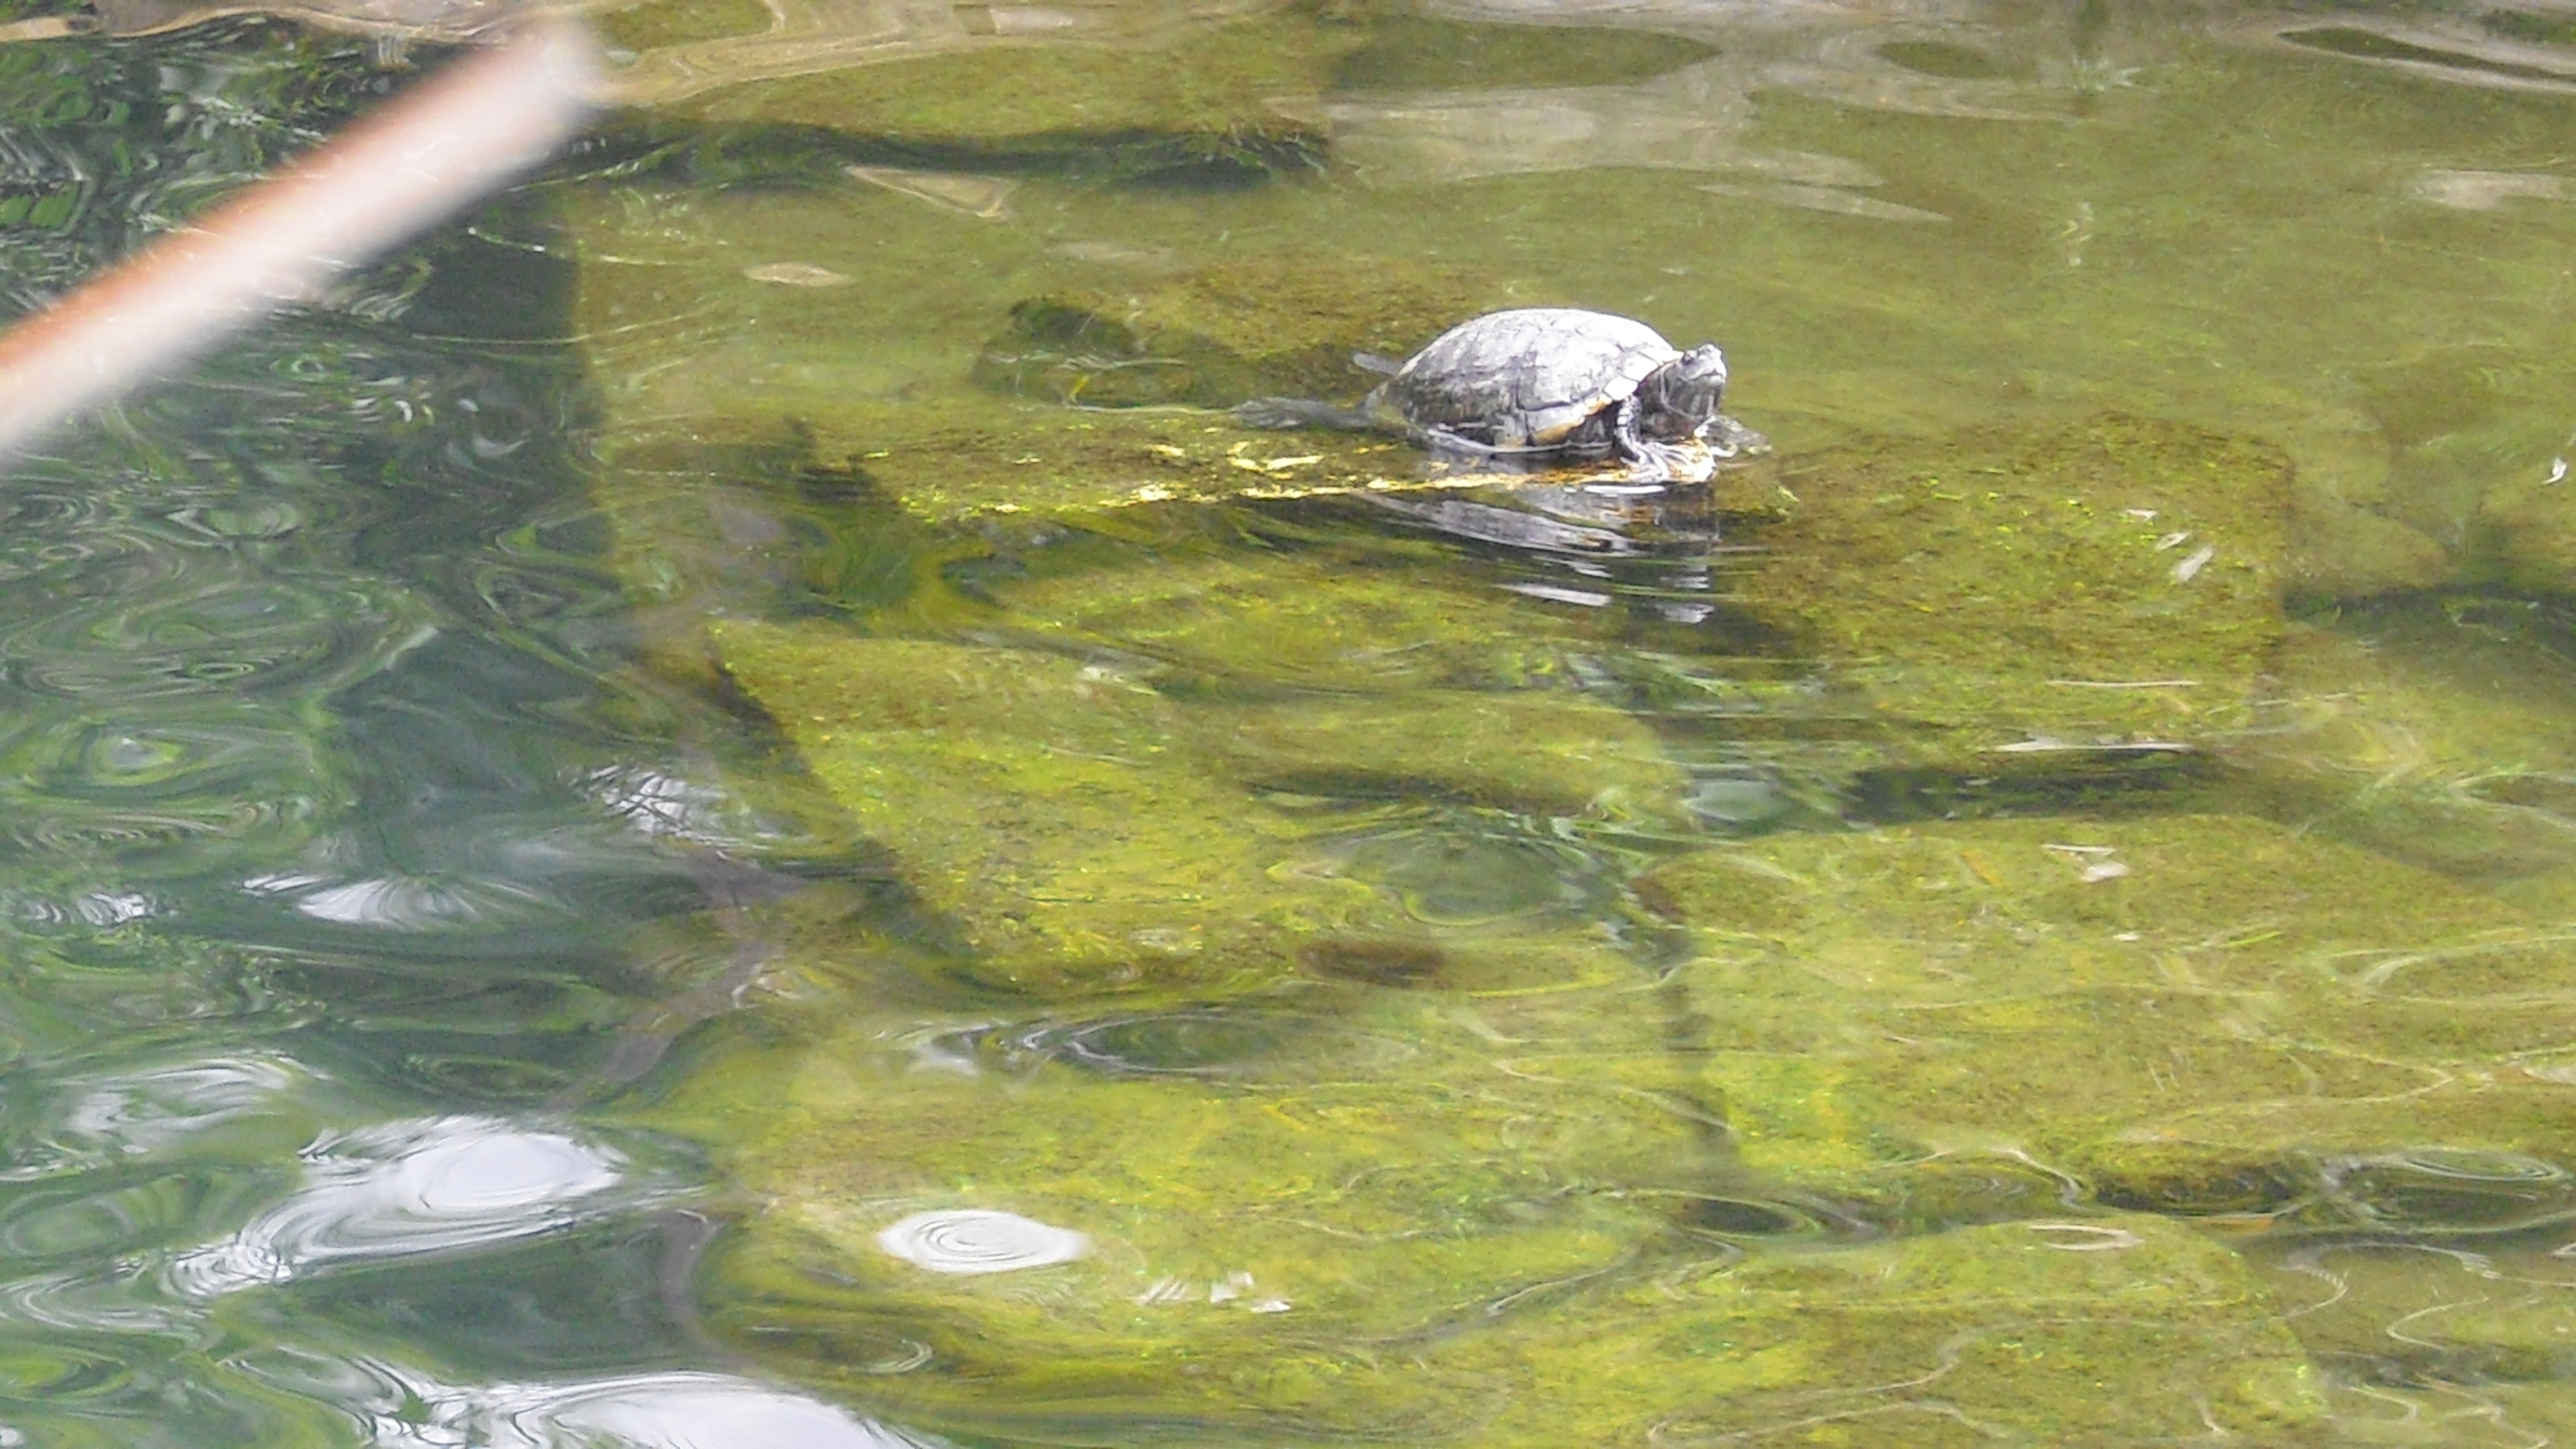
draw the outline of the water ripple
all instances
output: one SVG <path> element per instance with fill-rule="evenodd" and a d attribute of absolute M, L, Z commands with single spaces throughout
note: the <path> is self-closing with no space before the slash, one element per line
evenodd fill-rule
<path fill-rule="evenodd" d="M 178 577 L 181 565 L 165 552 L 155 566 L 169 575 L 140 597 L 129 581 L 113 596 L 51 610 L 0 637 L 0 662 L 11 681 L 32 692 L 72 699 L 107 698 L 129 706 L 138 700 L 296 686 L 334 686 L 371 672 L 411 642 L 404 621 L 418 610 L 402 599 L 348 583 L 323 588 L 276 579 Z"/>
<path fill-rule="evenodd" d="M 414 932 L 467 928 L 561 906 L 541 891 L 514 882 L 490 879 L 444 879 L 405 875 L 386 875 L 342 881 L 297 872 L 257 876 L 243 883 L 251 893 L 291 897 L 297 912 L 310 918 L 345 925 Z"/>
<path fill-rule="evenodd" d="M 238 1118 L 272 1110 L 287 1091 L 310 1078 L 303 1067 L 285 1058 L 247 1056 L 209 1060 L 72 1083 L 76 1091 L 60 1112 L 57 1140 L 92 1152 L 131 1156 L 148 1154 Z"/>
<path fill-rule="evenodd" d="M 399 1122 L 325 1137 L 304 1151 L 306 1185 L 226 1240 L 185 1254 L 170 1269 L 171 1284 L 186 1297 L 205 1298 L 257 1284 L 279 1283 L 348 1260 L 381 1260 L 476 1247 L 548 1233 L 650 1199 L 630 1186 L 625 1156 L 562 1132 L 534 1130 L 493 1118 L 455 1116 Z"/>
<path fill-rule="evenodd" d="M 364 1414 L 374 1444 L 390 1449 L 688 1449 L 934 1449 L 941 1442 L 898 1430 L 782 1387 L 723 1374 L 687 1371 L 639 1374 L 586 1382 L 453 1387 L 421 1382 L 378 1368 L 390 1382 L 376 1388 L 384 1402 Z"/>
<path fill-rule="evenodd" d="M 879 1233 L 877 1242 L 886 1253 L 932 1271 L 960 1275 L 983 1275 L 1058 1264 L 1086 1257 L 1092 1248 L 1087 1235 L 996 1210 L 965 1209 L 923 1212 L 908 1217 Z"/>

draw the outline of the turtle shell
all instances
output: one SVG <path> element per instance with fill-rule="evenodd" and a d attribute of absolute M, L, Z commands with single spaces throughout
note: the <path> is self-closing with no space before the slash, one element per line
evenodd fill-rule
<path fill-rule="evenodd" d="M 1589 419 L 1633 395 L 1643 379 L 1680 353 L 1643 322 L 1575 308 L 1533 308 L 1497 312 L 1475 318 L 1444 333 L 1407 361 L 1375 394 L 1371 402 L 1417 429 L 1443 431 L 1495 447 L 1552 446 L 1565 443 Z"/>

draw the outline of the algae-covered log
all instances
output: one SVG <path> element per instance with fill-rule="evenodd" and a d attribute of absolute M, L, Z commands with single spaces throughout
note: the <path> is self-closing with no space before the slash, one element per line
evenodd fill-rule
<path fill-rule="evenodd" d="M 1923 1151 L 2024 1153 L 2081 1175 L 2106 1199 L 2184 1211 L 2338 1211 L 2318 1194 L 2323 1163 L 2431 1144 L 2555 1157 L 2576 1129 L 2576 1100 L 2532 1063 L 2562 1057 L 2568 947 L 2562 932 L 2494 897 L 2367 852 L 2242 818 L 2177 816 L 2113 820 L 1985 821 L 1856 834 L 1772 838 L 1669 862 L 1640 883 L 1646 898 L 1699 931 L 1703 954 L 1690 979 L 1714 1010 L 1713 1068 L 1750 1159 L 1805 1181 L 1862 1183 Z"/>
<path fill-rule="evenodd" d="M 2172 425 L 2112 416 L 2072 430 L 1960 437 L 1942 445 L 1907 444 L 1838 451 L 1788 469 L 1779 521 L 1754 535 L 1766 552 L 1735 580 L 1739 603 L 1795 632 L 1823 663 L 1833 688 L 1909 739 L 1925 758 L 2004 765 L 2018 752 L 2186 742 L 2237 721 L 2278 633 L 2286 480 L 2282 460 L 2258 444 Z"/>

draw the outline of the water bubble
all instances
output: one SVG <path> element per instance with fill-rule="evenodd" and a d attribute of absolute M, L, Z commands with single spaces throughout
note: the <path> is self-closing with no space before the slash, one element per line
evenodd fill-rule
<path fill-rule="evenodd" d="M 877 1240 L 886 1253 L 935 1272 L 965 1275 L 997 1273 L 1064 1263 L 1087 1256 L 1091 1246 L 1088 1236 L 1001 1211 L 968 1209 L 924 1212 L 906 1218 L 881 1232 Z"/>

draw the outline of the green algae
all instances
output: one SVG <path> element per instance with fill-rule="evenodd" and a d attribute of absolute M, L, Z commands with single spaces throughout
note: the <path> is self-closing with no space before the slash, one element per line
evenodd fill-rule
<path fill-rule="evenodd" d="M 2576 749 L 2563 724 L 2576 701 L 2564 654 L 2569 624 L 2559 605 L 2479 594 L 2387 600 L 2291 626 L 2268 664 L 2268 682 L 2247 729 L 2221 746 L 2245 794 L 2277 818 L 2508 894 L 2535 910 L 2562 911 L 2576 818 L 2561 782 L 2576 777 Z"/>
<path fill-rule="evenodd" d="M 1158 691 L 1151 674 L 1096 657 L 974 644 L 861 637 L 835 626 L 723 622 L 708 630 L 718 667 L 773 717 L 860 832 L 891 850 L 913 891 L 960 932 L 953 971 L 994 989 L 1058 999 L 1135 989 L 1241 990 L 1295 973 L 1302 959 L 1421 935 L 1402 902 L 1343 869 L 1298 802 L 1267 799 L 1273 791 L 1446 799 L 1607 816 L 1648 812 L 1679 791 L 1679 777 L 1640 729 L 1615 712 L 1579 701 L 1432 691 L 1389 701 L 1292 700 L 1273 708 L 1196 706 Z"/>
<path fill-rule="evenodd" d="M 1703 943 L 1695 990 L 1731 1004 L 1713 1041 L 1712 1075 L 1729 1098 L 1748 1158 L 1805 1180 L 1867 1180 L 1893 1138 L 1932 1152 L 2023 1152 L 2083 1176 L 2106 1199 L 2171 1211 L 2284 1211 L 2308 1199 L 2322 1158 L 2430 1145 L 2550 1156 L 2573 1125 L 2564 1093 L 2542 1079 L 2494 1068 L 2557 1043 L 2555 1020 L 2532 1009 L 2561 998 L 2564 933 L 2502 900 L 2376 855 L 2243 818 L 2175 816 L 2095 821 L 1990 821 L 1838 836 L 1778 837 L 1674 861 L 1647 877 L 1647 899 L 1696 927 Z"/>
<path fill-rule="evenodd" d="M 1079 10 L 973 6 L 945 25 L 917 17 L 725 10 L 719 18 L 688 0 L 658 0 L 607 16 L 605 33 L 636 51 L 613 83 L 622 100 L 653 105 L 662 118 L 723 126 L 802 127 L 955 156 L 1074 157 L 1108 146 L 1163 148 L 1173 160 L 1248 161 L 1256 167 L 1312 146 L 1312 137 L 1271 102 L 1322 90 L 1336 62 L 1360 43 L 1359 31 L 1299 9 L 1244 5 L 1091 7 Z"/>
<path fill-rule="evenodd" d="M 1070 1056 L 1011 1069 L 987 1053 L 924 1068 L 918 1032 L 863 1022 L 769 1061 L 753 1079 L 702 1083 L 678 1113 L 760 1123 L 733 1146 L 743 1180 L 772 1204 L 715 1266 L 731 1290 L 714 1330 L 917 1422 L 1001 1434 L 1159 1437 L 1161 1424 L 1228 1439 L 1361 1435 L 1511 1445 L 1768 1432 L 1881 1423 L 2124 1440 L 2206 1424 L 2298 1443 L 2318 1414 L 2314 1377 L 2260 1285 L 2227 1249 L 2165 1220 L 2114 1215 L 1990 1226 L 1852 1247 L 1817 1244 L 1794 1211 L 1752 1206 L 1669 1041 L 1676 1021 L 1630 967 L 1585 972 L 1578 942 L 1517 946 L 1559 958 L 1582 978 L 1543 989 L 1371 992 L 1294 1008 L 1271 1053 L 1212 1078 L 1084 1069 Z M 1092 1237 L 1085 1260 L 1026 1273 L 948 1279 L 887 1256 L 874 1235 L 915 1210 L 999 1206 Z"/>
<path fill-rule="evenodd" d="M 1319 694 L 1439 688 L 1502 689 L 1566 681 L 1552 662 L 1565 652 L 1603 644 L 1594 620 L 1474 588 L 1472 580 L 1427 575 L 1405 554 L 1324 546 L 1301 549 L 1196 547 L 1165 525 L 1181 521 L 1166 510 L 1139 510 L 1107 520 L 1115 529 L 1087 523 L 1072 540 L 1019 554 L 1026 571 L 991 585 L 992 596 L 1014 623 L 1041 637 L 1113 646 L 1216 678 Z M 1085 538 L 1113 538 L 1129 546 L 1085 556 Z"/>
<path fill-rule="evenodd" d="M 720 625 L 705 661 L 763 707 L 959 943 L 940 969 L 1019 995 L 1173 1010 L 1271 988 L 1316 1010 L 1279 1044 L 1350 1077 L 1349 1140 L 1265 1121 L 1236 1096 L 1313 1104 L 1313 1083 L 1088 1074 L 1064 1063 L 974 1080 L 887 1065 L 904 1022 L 832 1033 L 755 1079 L 793 1112 L 741 1107 L 727 1127 L 773 1205 L 719 1268 L 745 1295 L 718 1329 L 765 1359 L 947 1427 L 1098 1440 L 1351 1436 L 1494 1443 L 1755 1437 L 1854 1443 L 2319 1435 L 2316 1351 L 2348 1365 L 2439 1290 L 2388 1291 L 2320 1333 L 2296 1270 L 2257 1285 L 2223 1242 L 2147 1212 L 2291 1234 L 2471 1235 L 2470 1206 L 2388 1188 L 2428 1151 L 2552 1163 L 2564 1142 L 2563 819 L 2576 819 L 2546 639 L 2484 656 L 2390 604 L 2286 624 L 2279 604 L 2456 582 L 2556 592 L 2569 562 L 2548 414 L 2566 379 L 2537 318 L 2563 267 L 2564 223 L 2546 206 L 2461 216 L 2416 194 L 2423 167 L 2547 164 L 2560 128 L 2530 102 L 2405 90 L 2332 65 L 2199 56 L 2093 98 L 2079 118 L 1959 140 L 1959 124 L 1764 98 L 1758 140 L 1853 157 L 1890 178 L 1881 195 L 1954 218 L 1942 235 L 1750 204 L 1616 169 L 1365 190 L 1270 184 L 1210 198 L 1066 186 L 996 160 L 990 217 L 896 193 L 592 191 L 578 201 L 587 331 L 610 401 L 602 495 L 624 499 L 621 563 L 657 597 L 758 613 L 781 574 L 833 621 Z M 1647 874 L 1634 894 L 1698 944 L 1657 997 L 1657 1049 L 1603 1021 L 1569 1029 L 1597 1076 L 1666 1104 L 1578 1148 L 1555 1125 L 1601 1109 L 1537 1095 L 1509 1103 L 1546 1130 L 1517 1178 L 1446 1156 L 1492 1123 L 1447 1113 L 1483 1059 L 1442 1049 L 1394 1066 L 1334 1054 L 1355 1021 L 1408 1041 L 1462 1008 L 1497 1036 L 1526 1030 L 1479 993 L 1539 987 L 1610 1018 L 1650 999 L 1609 989 L 1644 953 L 1531 936 L 1530 919 L 1407 889 L 1383 856 L 1333 839 L 1355 798 L 1660 826 L 1655 743 L 1565 686 L 1569 655 L 1641 675 L 1635 638 L 1571 612 L 1467 606 L 1474 566 L 1389 542 L 1420 598 L 1367 576 L 1367 551 L 1298 558 L 1249 526 L 1211 551 L 1174 541 L 1194 501 L 1411 485 L 1409 454 L 1350 439 L 1246 435 L 1201 412 L 1252 390 L 1355 395 L 1348 349 L 1400 352 L 1442 311 L 1557 298 L 1616 308 L 1729 346 L 1746 416 L 1782 440 L 1786 492 L 1728 479 L 1727 609 L 1780 637 L 1779 658 L 1663 661 L 1760 709 L 1692 725 L 1732 754 L 1872 789 L 1918 768 L 1954 782 L 2042 774 L 2055 818 L 1743 840 Z M 1096 1233 L 1098 1258 L 1026 1280 L 935 1284 L 875 1252 L 874 1229 L 924 1205 L 1003 1205 Z M 1261 1215 L 1312 1202 L 1279 1175 L 1300 1153 L 1365 1176 L 1390 1235 L 1320 1297 L 1278 1286 L 1325 1254 Z M 1825 1195 L 1909 1235 L 1863 1248 L 1692 1236 Z M 2546 1394 L 2548 1314 L 2406 1366 Z M 907 946 L 818 919 L 790 953 L 845 991 Z M 833 534 L 820 556 L 709 526 L 744 509 Z M 2106 760 L 2188 744 L 2192 789 L 2161 793 Z M 1404 74 L 1381 45 L 1330 62 L 1348 85 L 1478 84 Z M 2308 138 L 2357 107 L 2371 143 L 2322 167 Z M 864 509 L 783 504 L 817 470 L 852 480 Z M 1291 1305 L 1272 1315 L 1205 1298 L 1239 1270 Z M 843 286 L 740 285 L 774 261 L 829 269 Z M 1187 1324 L 1138 1299 L 1170 1276 L 1194 1290 Z M 856 537 L 901 518 L 892 580 Z M 1976 58 L 1915 46 L 1893 60 L 1955 73 Z M 2454 629 L 2514 605 L 2450 598 Z M 1024 159 L 1078 132 L 1010 132 Z M 1722 1116 L 1739 1160 L 1688 1126 Z"/>
<path fill-rule="evenodd" d="M 1010 328 L 977 358 L 976 379 L 1000 392 L 1096 407 L 1190 404 L 1219 409 L 1256 396 L 1357 396 L 1375 381 L 1351 363 L 1355 350 L 1403 358 L 1465 316 L 1484 311 L 1506 291 L 1496 276 L 1434 262 L 1401 268 L 1331 257 L 1270 257 L 1198 268 L 1175 278 L 1109 289 L 1096 287 L 1030 298 L 1013 305 Z"/>
<path fill-rule="evenodd" d="M 1787 469 L 1776 518 L 1753 533 L 1765 552 L 1731 580 L 1733 599 L 1791 634 L 1821 663 L 1828 683 L 1860 712 L 1906 732 L 1929 757 L 1964 761 L 2005 748 L 2125 746 L 2186 741 L 2240 718 L 2278 632 L 2286 491 L 2284 462 L 2261 444 L 2116 416 L 2066 431 L 1969 436 L 1939 447 L 1887 445 L 1834 452 Z"/>
<path fill-rule="evenodd" d="M 1473 24 L 1388 6 L 1366 16 L 1365 44 L 1339 57 L 1331 73 L 1331 89 L 1343 92 L 1439 90 L 1484 88 L 1593 86 L 1647 78 L 1711 57 L 1715 48 L 1684 37 L 1640 31 L 1570 26 Z M 1365 11 L 1371 7 L 1342 5 L 1327 13 Z"/>
<path fill-rule="evenodd" d="M 688 4 L 669 3 L 632 5 L 607 10 L 593 19 L 602 40 L 611 46 L 643 54 L 696 41 L 757 34 L 768 29 L 775 22 L 768 8 L 754 0 L 696 0 Z"/>
<path fill-rule="evenodd" d="M 1326 881 L 1279 886 L 1271 874 L 1296 860 L 1295 832 L 1286 820 L 1261 815 L 1241 793 L 1159 761 L 1173 749 L 1170 708 L 1145 686 L 1071 659 L 921 641 L 852 639 L 839 631 L 730 622 L 710 630 L 725 670 L 781 723 L 826 788 L 852 812 L 859 829 L 893 848 L 922 898 L 959 922 L 972 974 L 998 988 L 1056 994 L 1139 985 L 1239 986 L 1288 971 L 1302 936 L 1391 925 L 1362 887 Z"/>
<path fill-rule="evenodd" d="M 2534 1437 L 2561 1433 L 2572 1423 L 2562 1385 L 2576 1328 L 2568 1319 L 2565 1262 L 2550 1256 L 2555 1234 L 2545 1243 L 2507 1239 L 2481 1244 L 2475 1253 L 2433 1251 L 2394 1242 L 2297 1242 L 2259 1253 L 2255 1261 L 2313 1354 L 2327 1365 L 2376 1368 L 2366 1376 L 2354 1374 L 2332 1395 L 2337 1417 L 2367 1433 L 2378 1424 L 2405 1414 L 2447 1432 L 2469 1420 Z"/>
<path fill-rule="evenodd" d="M 596 448 L 602 499 L 629 534 L 630 578 L 670 568 L 632 561 L 658 549 L 683 552 L 709 532 L 707 514 L 745 458 L 801 454 L 812 467 L 852 472 L 906 511 L 936 522 L 975 514 L 1090 510 L 1175 499 L 1255 498 L 1437 486 L 1392 444 L 1349 436 L 1252 432 L 1199 408 L 1078 410 L 1063 405 L 1096 389 L 1110 398 L 1124 385 L 1115 379 L 1169 370 L 1122 364 L 1168 358 L 1175 370 L 1151 387 L 1230 404 L 1253 391 L 1309 389 L 1357 394 L 1348 353 L 1363 345 L 1409 350 L 1453 318 L 1508 298 L 1508 284 L 1478 271 L 1369 253 L 1326 265 L 1256 254 L 1111 295 L 1100 288 L 1103 266 L 1044 238 L 850 180 L 828 190 L 691 193 L 662 187 L 578 187 L 565 200 L 589 251 L 575 301 L 606 414 Z M 1045 360 L 1028 357 L 1033 297 L 1115 310 L 1123 342 L 1094 356 L 1053 333 Z"/>
<path fill-rule="evenodd" d="M 1486 1318 L 1488 1304 L 1618 1267 L 1662 1221 L 1657 1203 L 1615 1189 L 1625 1182 L 1694 1189 L 1720 1177 L 1723 1157 L 1696 1112 L 1651 1090 L 1674 1084 L 1653 1013 L 1596 1007 L 1638 1000 L 1637 973 L 1597 947 L 1568 942 L 1547 953 L 1570 979 L 1478 993 L 1427 1019 L 1413 991 L 1362 994 L 1349 1012 L 1310 1016 L 1283 998 L 1277 1050 L 1208 1075 L 1083 1069 L 1073 1055 L 1012 1071 L 989 1055 L 940 1072 L 908 1069 L 909 1049 L 870 1024 L 782 1060 L 758 1137 L 738 1141 L 744 1179 L 778 1203 L 730 1266 L 760 1290 L 742 1322 L 798 1324 L 814 1371 L 832 1375 L 872 1329 L 928 1345 L 934 1371 L 851 1383 L 872 1398 L 945 1413 L 1096 1414 L 1135 1424 L 1171 1418 L 1368 1433 L 1456 1407 L 1453 1386 L 1412 1383 L 1400 1360 Z M 994 1205 L 1090 1234 L 1090 1258 L 1043 1274 L 946 1279 L 885 1256 L 873 1235 L 913 1210 Z M 1514 1043 L 1508 1060 L 1487 1061 L 1495 1038 Z M 735 1089 L 710 1081 L 701 1093 L 721 1103 Z"/>

